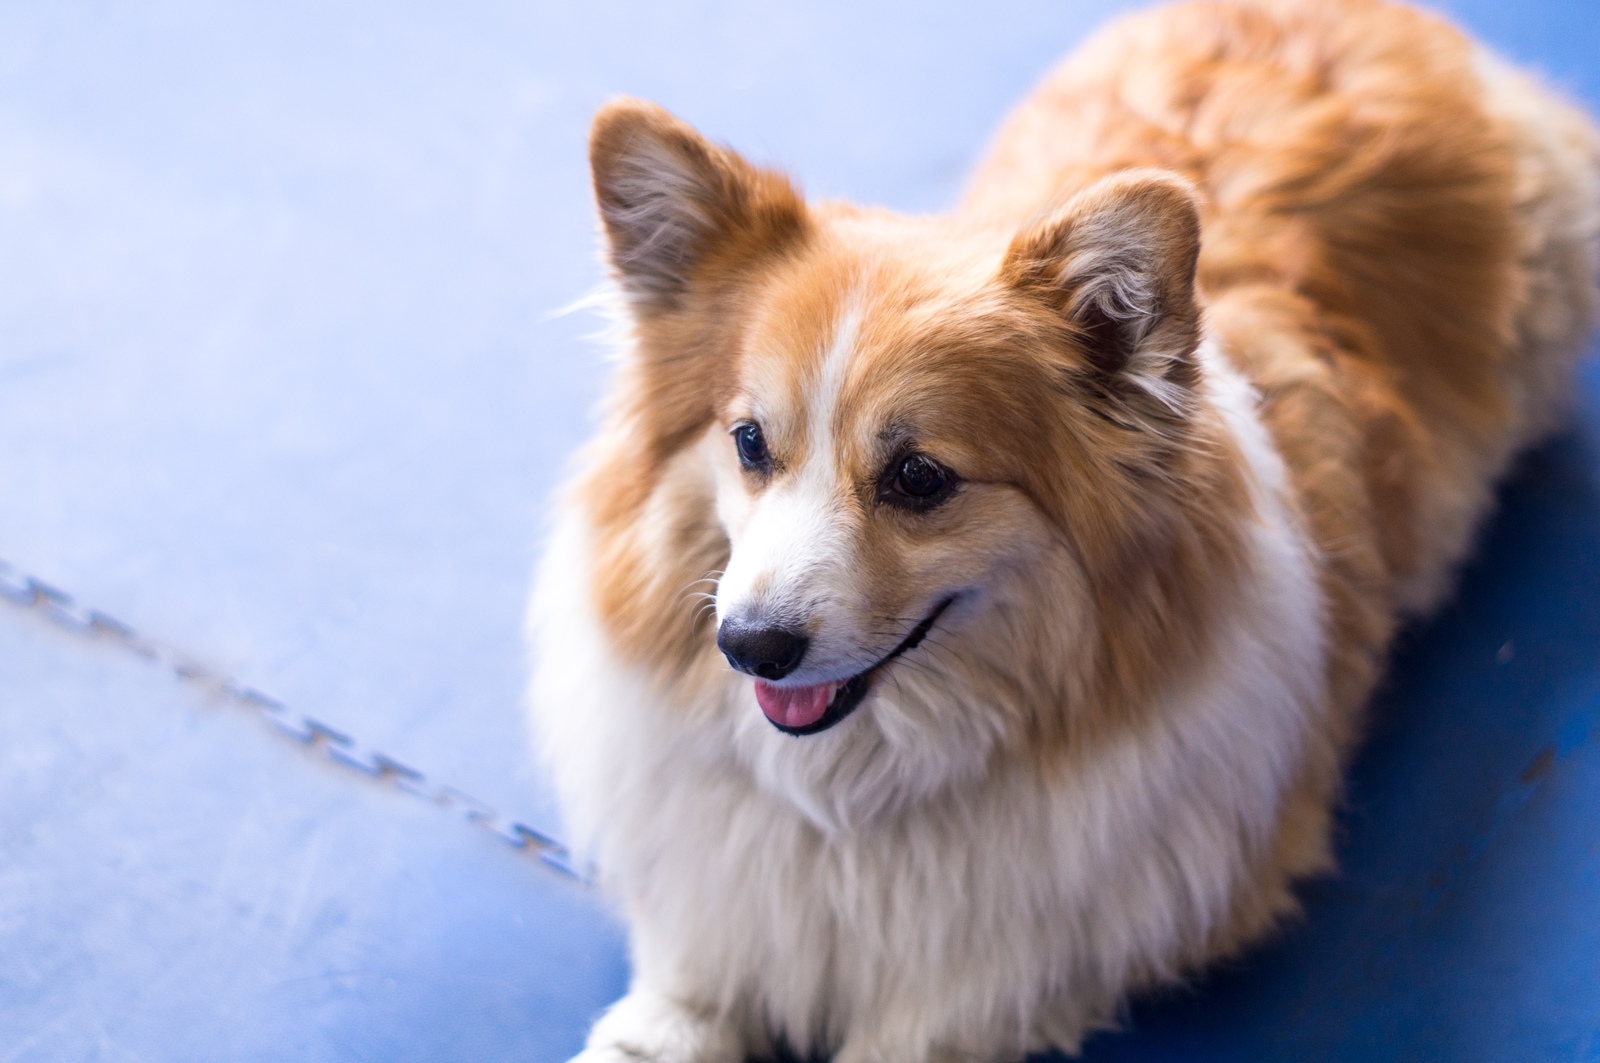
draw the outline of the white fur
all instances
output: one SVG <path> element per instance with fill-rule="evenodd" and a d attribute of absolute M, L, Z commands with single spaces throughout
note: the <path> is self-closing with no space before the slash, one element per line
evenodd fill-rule
<path fill-rule="evenodd" d="M 1006 756 L 1006 723 L 1038 690 L 1014 689 L 995 676 L 1031 674 L 1027 635 L 1047 627 L 1056 651 L 1082 643 L 1095 624 L 1076 558 L 1024 519 L 998 529 L 1011 565 L 971 579 L 928 640 L 889 668 L 859 711 L 829 731 L 798 740 L 776 732 L 759 712 L 749 679 L 728 671 L 698 688 L 671 686 L 613 654 L 589 603 L 591 530 L 575 507 L 561 511 L 528 618 L 537 658 L 532 716 L 578 852 L 591 859 L 630 923 L 634 976 L 629 992 L 594 1028 L 582 1063 L 741 1063 L 777 1031 L 848 1063 L 995 1062 L 1050 1043 L 1070 1048 L 1110 1014 L 1126 988 L 1170 975 L 1218 929 L 1274 837 L 1286 793 L 1325 723 L 1323 616 L 1310 539 L 1298 520 L 1282 462 L 1256 415 L 1257 395 L 1208 340 L 1201 345 L 1202 403 L 1221 415 L 1249 469 L 1253 504 L 1246 579 L 1218 624 L 1209 659 L 1149 714 L 1150 726 L 1098 743 L 1052 775 Z M 810 445 L 789 474 L 759 493 L 743 491 L 722 425 L 668 469 L 711 497 L 733 549 L 718 592 L 718 614 L 753 603 L 779 611 L 805 609 L 815 645 L 795 682 L 843 678 L 883 635 L 852 610 L 853 533 L 832 458 L 835 424 L 858 321 L 848 312 L 837 323 L 801 411 Z M 1553 422 L 1569 367 L 1595 311 L 1594 266 L 1600 250 L 1600 152 L 1584 119 L 1487 55 L 1480 62 L 1487 109 L 1510 132 L 1519 161 L 1517 208 L 1524 281 L 1515 327 L 1520 359 L 1505 382 L 1520 420 L 1503 451 L 1482 456 L 1490 473 Z M 710 222 L 693 202 L 694 174 L 682 158 L 655 158 L 618 176 L 621 208 L 607 219 L 622 236 L 631 297 L 648 300 L 672 289 L 683 250 Z M 1402 607 L 1420 611 L 1437 601 L 1482 509 L 1484 487 L 1441 488 L 1420 499 L 1440 533 L 1437 564 L 1397 590 Z M 1154 303 L 1121 259 L 1079 255 L 1070 274 L 1105 276 L 1080 292 L 1134 321 Z M 1132 369 L 1147 392 L 1175 406 L 1165 351 L 1143 345 Z M 1011 502 L 997 496 L 985 517 L 1004 524 Z"/>
<path fill-rule="evenodd" d="M 1035 601 L 1041 579 L 1067 586 L 1080 577 L 1069 563 L 999 574 L 987 593 L 952 609 L 946 622 L 964 649 L 918 648 L 923 662 L 833 730 L 800 741 L 777 733 L 759 714 L 748 679 L 730 672 L 693 714 L 666 703 L 651 677 L 615 659 L 587 602 L 589 528 L 572 508 L 560 515 L 528 618 L 537 656 L 533 719 L 578 847 L 595 860 L 604 887 L 620 902 L 631 929 L 634 975 L 629 994 L 596 1027 L 582 1063 L 733 1063 L 764 1047 L 768 1029 L 837 1050 L 840 1063 L 1005 1058 L 1048 1043 L 1070 1046 L 1107 1015 L 1128 984 L 1165 975 L 1223 920 L 1236 885 L 1271 839 L 1282 799 L 1323 702 L 1320 598 L 1306 534 L 1295 517 L 1281 461 L 1256 416 L 1253 389 L 1206 344 L 1204 398 L 1222 413 L 1250 467 L 1256 513 L 1250 536 L 1250 574 L 1208 664 L 1156 714 L 1152 728 L 1105 746 L 1051 778 L 988 755 L 1000 736 L 984 731 L 1000 714 L 962 710 L 1007 695 L 980 682 L 976 660 L 1007 650 L 1007 601 Z"/>
<path fill-rule="evenodd" d="M 806 430 L 808 445 L 797 469 L 756 498 L 728 483 L 718 493 L 718 516 L 732 544 L 730 558 L 716 588 L 716 611 L 719 622 L 736 611 L 805 630 L 812 642 L 800 666 L 784 683 L 799 685 L 846 679 L 871 664 L 866 619 L 852 610 L 854 574 L 857 568 L 849 500 L 854 486 L 840 483 L 834 461 L 833 422 L 860 324 L 860 311 L 851 308 L 835 326 L 832 341 L 821 354 L 820 368 L 808 391 Z M 720 461 L 726 478 L 736 477 L 731 460 Z M 727 441 L 711 439 L 707 443 L 727 449 Z"/>

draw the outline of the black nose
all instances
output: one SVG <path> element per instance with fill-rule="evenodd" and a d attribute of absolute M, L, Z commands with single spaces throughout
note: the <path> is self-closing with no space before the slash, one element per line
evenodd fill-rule
<path fill-rule="evenodd" d="M 808 645 L 808 638 L 800 633 L 779 627 L 740 624 L 730 619 L 721 623 L 716 644 L 734 668 L 766 680 L 777 680 L 789 674 L 800 664 Z"/>

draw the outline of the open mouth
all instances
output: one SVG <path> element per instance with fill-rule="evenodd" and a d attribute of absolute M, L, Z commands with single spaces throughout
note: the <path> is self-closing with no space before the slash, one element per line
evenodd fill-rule
<path fill-rule="evenodd" d="M 954 595 L 943 600 L 889 653 L 869 668 L 844 680 L 801 687 L 781 687 L 760 679 L 755 679 L 755 692 L 763 713 L 779 731 L 796 736 L 816 734 L 833 727 L 851 714 L 863 701 L 875 675 L 898 657 L 919 645 L 926 637 L 940 616 L 954 600 Z"/>

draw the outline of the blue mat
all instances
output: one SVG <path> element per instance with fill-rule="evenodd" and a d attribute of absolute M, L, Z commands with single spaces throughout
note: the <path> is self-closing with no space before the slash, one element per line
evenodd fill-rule
<path fill-rule="evenodd" d="M 603 373 L 582 315 L 551 317 L 599 279 L 583 152 L 588 115 L 619 91 L 655 98 L 717 137 L 794 171 L 809 191 L 918 211 L 947 205 L 1002 111 L 1107 9 L 1083 3 L 812 5 L 406 5 L 337 0 L 219 8 L 187 0 L 133 7 L 65 0 L 0 7 L 0 556 L 163 646 L 156 659 L 0 570 L 0 623 L 0 1061 L 203 1060 L 561 1061 L 627 978 L 620 933 L 588 891 L 486 828 L 559 830 L 523 734 L 520 611 L 549 493 L 586 429 Z M 1574 429 L 1521 464 L 1456 603 L 1401 645 L 1352 780 L 1342 844 L 1345 874 L 1306 888 L 1307 917 L 1271 946 L 1189 989 L 1135 1005 L 1128 1032 L 1095 1039 L 1089 1059 L 1600 1059 L 1600 537 L 1600 376 L 1590 364 Z M 1600 101 L 1600 24 L 1590 2 L 1462 3 L 1451 8 L 1485 38 L 1595 105 Z M 307 716 L 354 740 L 300 742 Z M 373 773 L 372 749 L 427 774 Z"/>

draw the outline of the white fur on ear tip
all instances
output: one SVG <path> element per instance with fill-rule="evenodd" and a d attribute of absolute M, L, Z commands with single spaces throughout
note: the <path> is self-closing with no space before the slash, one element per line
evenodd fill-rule
<path fill-rule="evenodd" d="M 590 153 L 595 195 L 605 234 L 609 261 L 615 281 L 635 309 L 673 310 L 709 261 L 726 251 L 741 258 L 724 261 L 723 276 L 737 276 L 744 261 L 786 249 L 806 232 L 806 211 L 798 192 L 781 174 L 755 167 L 731 150 L 715 146 L 693 129 L 657 106 L 636 100 L 622 100 L 607 106 L 597 117 L 591 138 Z"/>
<path fill-rule="evenodd" d="M 614 160 L 608 173 L 596 175 L 600 210 L 609 239 L 611 261 L 621 285 L 629 294 L 649 299 L 667 298 L 682 290 L 697 253 L 714 226 L 709 202 L 712 197 L 705 174 L 697 172 L 693 162 L 653 135 L 636 135 L 622 156 Z"/>
<path fill-rule="evenodd" d="M 1093 370 L 1106 378 L 1126 382 L 1175 413 L 1186 407 L 1199 370 L 1192 355 L 1200 337 L 1194 290 L 1200 223 L 1192 189 L 1178 177 L 1157 171 L 1137 171 L 1102 179 L 1014 239 L 1005 264 L 1007 278 L 1051 298 L 1061 313 L 1078 329 Z"/>

